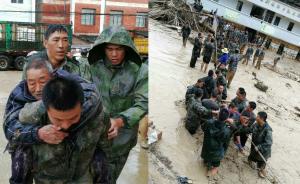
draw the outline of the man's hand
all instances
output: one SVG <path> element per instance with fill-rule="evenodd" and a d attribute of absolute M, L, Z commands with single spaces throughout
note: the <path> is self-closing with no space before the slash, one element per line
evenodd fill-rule
<path fill-rule="evenodd" d="M 233 122 L 235 121 L 231 118 L 229 118 L 224 121 L 231 124 L 235 123 Z"/>
<path fill-rule="evenodd" d="M 257 146 L 254 146 L 256 152 L 260 151 L 259 150 Z"/>
<path fill-rule="evenodd" d="M 108 132 L 108 139 L 111 139 L 117 136 L 118 134 L 119 127 L 120 128 L 124 126 L 124 123 L 122 118 L 113 119 L 112 117 L 110 120 L 111 124 L 111 126 Z"/>
<path fill-rule="evenodd" d="M 66 133 L 59 130 L 61 129 L 53 125 L 46 125 L 39 129 L 38 130 L 38 137 L 45 142 L 49 144 L 58 144 L 62 142 L 64 138 L 68 136 L 68 133 Z"/>

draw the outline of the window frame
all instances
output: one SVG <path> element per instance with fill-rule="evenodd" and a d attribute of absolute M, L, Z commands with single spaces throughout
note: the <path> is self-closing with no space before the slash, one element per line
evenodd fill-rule
<path fill-rule="evenodd" d="M 138 12 L 136 15 L 136 22 L 135 26 L 139 28 L 145 28 L 149 27 L 146 25 L 148 24 L 147 19 L 148 14 L 145 12 Z"/>
<path fill-rule="evenodd" d="M 109 25 L 112 26 L 119 26 L 123 25 L 123 11 L 119 10 L 111 10 L 110 12 Z"/>
<path fill-rule="evenodd" d="M 81 11 L 81 17 L 80 21 L 81 25 L 88 26 L 94 26 L 96 22 L 96 9 L 90 8 L 82 8 Z"/>

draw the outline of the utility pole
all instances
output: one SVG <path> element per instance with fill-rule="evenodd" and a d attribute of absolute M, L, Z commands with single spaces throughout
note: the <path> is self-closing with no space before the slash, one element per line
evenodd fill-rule
<path fill-rule="evenodd" d="M 102 32 L 104 28 L 105 18 L 106 1 L 107 0 L 101 0 L 100 7 L 101 5 L 100 10 L 100 15 L 101 13 L 100 18 L 100 26 L 99 33 L 100 33 Z"/>

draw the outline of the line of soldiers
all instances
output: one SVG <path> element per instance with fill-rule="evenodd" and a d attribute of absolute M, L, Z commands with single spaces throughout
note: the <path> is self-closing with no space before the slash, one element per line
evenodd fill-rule
<path fill-rule="evenodd" d="M 69 46 L 67 29 L 61 25 L 49 25 L 44 36 L 44 42 L 45 50 L 35 53 L 28 57 L 23 72 L 23 79 L 10 94 L 5 110 L 3 129 L 8 142 L 7 149 L 11 155 L 12 165 L 11 163 L 12 173 L 9 183 L 36 183 L 42 184 L 59 183 L 96 183 L 115 184 L 126 162 L 131 149 L 136 145 L 139 122 L 148 112 L 148 65 L 142 62 L 137 50 L 129 34 L 124 27 L 109 27 L 103 30 L 88 54 L 88 62 L 81 62 L 73 58 L 66 57 Z"/>
<path fill-rule="evenodd" d="M 215 72 L 211 69 L 206 77 L 198 79 L 195 84 L 187 87 L 187 91 L 185 97 L 186 108 L 187 112 L 185 124 L 186 129 L 192 134 L 195 134 L 200 126 L 204 134 L 204 138 L 202 148 L 201 155 L 208 170 L 208 175 L 211 176 L 216 174 L 220 165 L 220 161 L 224 158 L 232 137 L 235 145 L 242 154 L 245 154 L 244 149 L 249 135 L 252 134 L 250 155 L 248 157 L 249 164 L 253 167 L 254 162 L 257 162 L 258 174 L 261 177 L 266 177 L 266 160 L 271 156 L 272 136 L 272 130 L 267 121 L 267 115 L 265 111 L 258 112 L 257 116 L 253 113 L 256 108 L 256 103 L 252 101 L 248 102 L 246 96 L 246 92 L 244 88 L 239 88 L 236 93 L 236 97 L 230 101 L 226 101 L 227 97 L 226 86 L 226 81 L 220 69 Z"/>

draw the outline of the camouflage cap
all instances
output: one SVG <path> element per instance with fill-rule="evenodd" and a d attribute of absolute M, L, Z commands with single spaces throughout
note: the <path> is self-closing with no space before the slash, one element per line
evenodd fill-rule
<path fill-rule="evenodd" d="M 96 40 L 89 53 L 88 59 L 90 64 L 92 64 L 101 59 L 105 58 L 105 53 L 104 48 L 107 43 L 115 44 L 125 46 L 126 48 L 126 58 L 138 64 L 141 64 L 141 59 L 139 54 L 135 46 L 133 41 L 128 32 L 124 27 L 120 26 L 110 26 L 103 30 L 99 36 Z"/>

